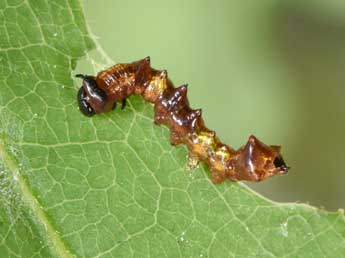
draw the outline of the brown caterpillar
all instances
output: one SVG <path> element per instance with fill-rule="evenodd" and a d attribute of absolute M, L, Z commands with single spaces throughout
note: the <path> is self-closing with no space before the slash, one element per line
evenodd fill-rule
<path fill-rule="evenodd" d="M 121 102 L 124 109 L 128 97 L 133 94 L 140 95 L 147 101 L 154 104 L 154 123 L 163 124 L 170 128 L 171 136 L 170 140 L 172 145 L 186 144 L 189 152 L 189 165 L 194 166 L 200 161 L 206 162 L 211 172 L 213 183 L 220 183 L 227 179 L 233 180 L 260 181 L 275 175 L 287 173 L 288 169 L 280 153 L 280 146 L 265 145 L 254 136 L 250 136 L 247 144 L 236 151 L 220 141 L 214 132 L 206 127 L 202 118 L 200 109 L 196 110 L 191 109 L 187 97 L 187 84 L 176 88 L 169 79 L 166 70 L 160 71 L 150 67 L 150 57 L 128 64 L 118 64 L 98 73 L 96 77 L 79 74 L 75 76 L 83 79 L 83 84 L 78 93 L 78 101 L 81 112 L 87 116 L 110 111 L 115 108 L 117 102 Z"/>

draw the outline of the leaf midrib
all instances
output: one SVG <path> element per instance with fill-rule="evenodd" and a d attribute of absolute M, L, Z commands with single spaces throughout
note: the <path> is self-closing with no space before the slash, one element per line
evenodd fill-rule
<path fill-rule="evenodd" d="M 17 182 L 23 203 L 29 208 L 34 215 L 33 217 L 35 218 L 37 222 L 44 226 L 46 232 L 48 243 L 50 246 L 52 251 L 54 250 L 58 257 L 65 258 L 72 258 L 73 256 L 70 251 L 67 247 L 59 234 L 51 223 L 42 207 L 28 185 L 24 177 L 19 172 L 19 167 L 18 162 L 11 157 L 11 155 L 5 146 L 4 142 L 0 139 L 0 157 L 12 175 L 13 180 Z"/>

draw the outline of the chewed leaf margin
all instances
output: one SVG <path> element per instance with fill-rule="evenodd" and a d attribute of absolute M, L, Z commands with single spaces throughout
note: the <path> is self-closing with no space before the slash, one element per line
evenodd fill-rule
<path fill-rule="evenodd" d="M 342 212 L 330 213 L 302 204 L 280 204 L 264 199 L 241 184 L 229 183 L 219 186 L 213 185 L 208 178 L 208 172 L 202 166 L 191 173 L 185 170 L 187 150 L 182 147 L 174 148 L 169 145 L 168 129 L 152 125 L 153 109 L 138 98 L 131 98 L 128 109 L 89 119 L 81 116 L 76 103 L 76 86 L 71 78 L 76 60 L 85 55 L 89 63 L 98 63 L 87 53 L 94 46 L 86 28 L 82 10 L 78 1 L 9 1 L 0 3 L 0 35 L 5 35 L 0 42 L 0 157 L 0 257 L 136 257 L 345 257 L 345 224 Z M 105 54 L 96 41 L 99 55 Z"/>

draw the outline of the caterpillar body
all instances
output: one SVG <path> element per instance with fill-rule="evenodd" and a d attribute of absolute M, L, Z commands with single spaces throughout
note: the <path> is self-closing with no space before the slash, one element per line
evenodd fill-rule
<path fill-rule="evenodd" d="M 187 96 L 187 84 L 176 88 L 168 77 L 166 70 L 157 70 L 150 67 L 150 57 L 135 62 L 126 64 L 118 64 L 98 73 L 97 76 L 75 75 L 83 79 L 83 86 L 79 89 L 77 98 L 81 112 L 87 116 L 110 111 L 116 107 L 116 103 L 121 102 L 124 109 L 126 98 L 132 95 L 140 95 L 148 102 L 154 104 L 154 123 L 163 124 L 170 128 L 170 140 L 172 145 L 186 144 L 189 155 L 189 164 L 194 167 L 200 161 L 205 162 L 211 171 L 211 178 L 214 183 L 220 183 L 227 179 L 234 181 L 243 180 L 257 182 L 275 175 L 287 173 L 288 169 L 280 153 L 280 146 L 267 145 L 258 140 L 255 136 L 250 136 L 246 145 L 236 150 L 221 142 L 215 132 L 205 127 L 200 108 L 196 110 L 190 108 Z"/>

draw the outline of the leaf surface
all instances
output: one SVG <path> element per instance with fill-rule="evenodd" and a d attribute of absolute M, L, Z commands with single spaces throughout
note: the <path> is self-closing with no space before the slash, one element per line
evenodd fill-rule
<path fill-rule="evenodd" d="M 280 204 L 264 199 L 241 184 L 228 182 L 221 185 L 214 185 L 210 182 L 207 169 L 203 166 L 193 171 L 186 171 L 186 151 L 184 147 L 173 148 L 169 143 L 169 133 L 167 129 L 152 124 L 153 108 L 137 97 L 131 97 L 129 107 L 123 111 L 119 109 L 108 114 L 87 118 L 81 115 L 76 104 L 76 85 L 72 78 L 77 60 L 88 53 L 95 46 L 86 29 L 82 10 L 78 1 L 9 0 L 0 2 L 0 207 L 0 257 L 218 257 L 312 257 L 345 257 L 345 222 L 342 212 L 330 213 L 302 204 Z M 88 55 L 89 62 L 95 61 Z"/>

